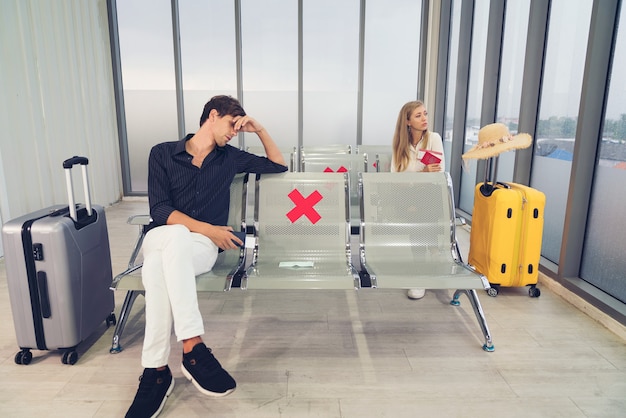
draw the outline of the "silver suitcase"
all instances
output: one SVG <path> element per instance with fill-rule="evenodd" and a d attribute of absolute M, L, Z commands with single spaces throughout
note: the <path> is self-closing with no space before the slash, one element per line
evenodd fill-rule
<path fill-rule="evenodd" d="M 75 364 L 78 359 L 77 345 L 91 335 L 104 320 L 107 326 L 115 323 L 113 293 L 110 289 L 112 274 L 110 251 L 105 213 L 103 206 L 91 205 L 87 173 L 87 157 L 73 157 L 63 162 L 66 175 L 69 205 L 55 205 L 9 221 L 2 228 L 8 289 L 19 351 L 15 357 L 15 363 L 26 365 L 32 361 L 32 350 L 63 350 L 62 363 Z M 71 172 L 74 165 L 81 165 L 85 195 L 85 204 L 75 204 Z"/>

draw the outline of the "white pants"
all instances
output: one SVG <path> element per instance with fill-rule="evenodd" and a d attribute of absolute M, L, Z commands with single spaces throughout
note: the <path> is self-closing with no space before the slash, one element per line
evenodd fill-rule
<path fill-rule="evenodd" d="M 203 320 L 198 305 L 195 276 L 211 270 L 217 259 L 218 247 L 208 238 L 201 234 L 190 232 L 184 225 L 167 225 L 152 229 L 146 234 L 143 245 L 144 261 L 142 271 L 142 280 L 145 290 L 145 309 L 146 317 L 145 334 L 142 355 L 142 367 L 147 368 L 158 368 L 167 364 L 170 351 L 170 340 L 173 324 L 176 337 L 180 341 L 204 334 Z"/>

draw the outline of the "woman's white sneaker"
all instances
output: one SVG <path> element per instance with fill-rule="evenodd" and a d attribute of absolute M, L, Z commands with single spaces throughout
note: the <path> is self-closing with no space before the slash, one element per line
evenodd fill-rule
<path fill-rule="evenodd" d="M 425 295 L 425 289 L 421 288 L 416 288 L 414 289 L 410 289 L 407 291 L 407 295 L 409 299 L 411 299 L 415 300 L 423 298 Z"/>

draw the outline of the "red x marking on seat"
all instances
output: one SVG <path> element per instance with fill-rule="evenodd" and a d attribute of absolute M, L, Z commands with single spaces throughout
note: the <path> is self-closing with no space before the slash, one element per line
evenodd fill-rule
<path fill-rule="evenodd" d="M 313 224 L 317 223 L 321 218 L 321 215 L 312 207 L 324 198 L 317 190 L 313 192 L 306 198 L 296 189 L 295 189 L 287 195 L 293 201 L 296 206 L 286 214 L 290 221 L 293 223 L 302 216 L 306 216 Z"/>
<path fill-rule="evenodd" d="M 339 173 L 345 172 L 349 171 L 343 166 L 340 166 L 337 170 L 336 172 Z M 335 172 L 334 170 L 329 167 L 327 167 L 322 171 L 325 172 Z"/>

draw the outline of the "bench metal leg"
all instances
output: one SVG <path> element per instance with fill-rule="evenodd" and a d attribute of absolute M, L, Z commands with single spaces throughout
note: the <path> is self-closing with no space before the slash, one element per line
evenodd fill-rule
<path fill-rule="evenodd" d="M 450 304 L 456 306 L 460 305 L 459 299 L 461 294 L 465 293 L 469 299 L 477 319 L 483 333 L 485 339 L 485 343 L 483 346 L 483 350 L 490 352 L 494 352 L 495 348 L 493 344 L 487 322 L 475 289 L 460 289 L 455 291 L 453 298 Z"/>
<path fill-rule="evenodd" d="M 120 339 L 125 327 L 128 317 L 130 313 L 135 300 L 139 295 L 144 295 L 144 291 L 138 290 L 128 290 L 124 301 L 120 311 L 119 320 L 114 331 L 114 335 L 112 341 L 112 345 L 110 349 L 110 354 L 115 354 L 121 352 L 123 349 L 120 344 Z"/>

